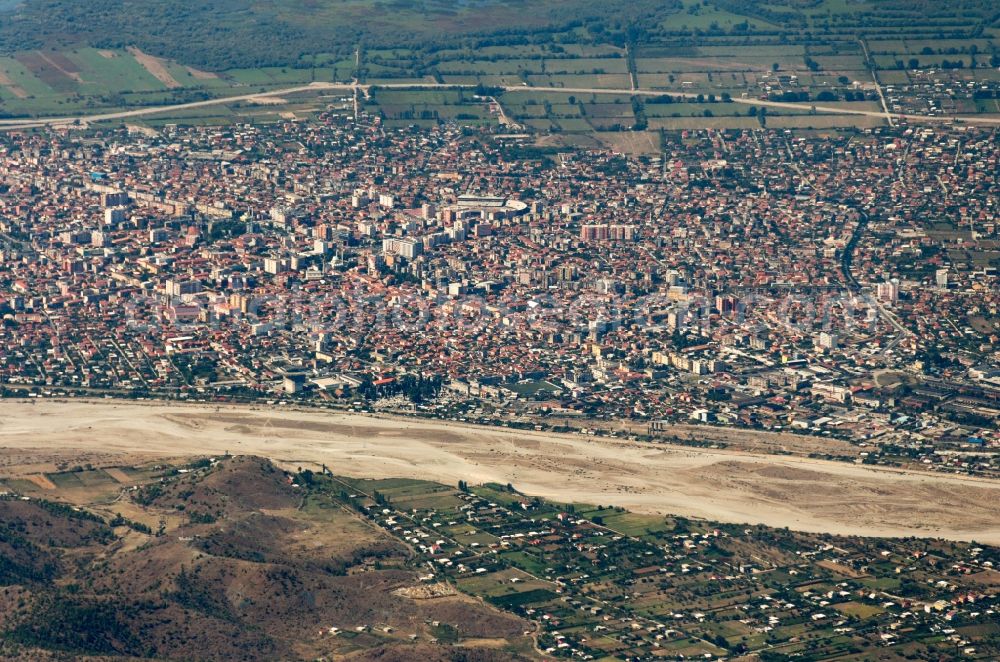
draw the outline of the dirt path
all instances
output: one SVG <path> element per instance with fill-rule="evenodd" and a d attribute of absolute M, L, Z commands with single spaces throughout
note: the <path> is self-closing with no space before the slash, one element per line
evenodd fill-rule
<path fill-rule="evenodd" d="M 3 401 L 0 448 L 51 448 L 142 454 L 151 457 L 223 453 L 259 454 L 289 466 L 323 463 L 343 475 L 382 477 L 418 477 L 454 484 L 458 481 L 512 483 L 526 493 L 567 501 L 621 506 L 642 512 L 669 513 L 734 522 L 753 522 L 808 531 L 866 535 L 933 536 L 1000 544 L 1000 481 L 878 469 L 839 462 L 721 450 L 691 449 L 572 435 L 526 432 L 406 419 L 387 419 L 359 415 L 163 403 Z"/>

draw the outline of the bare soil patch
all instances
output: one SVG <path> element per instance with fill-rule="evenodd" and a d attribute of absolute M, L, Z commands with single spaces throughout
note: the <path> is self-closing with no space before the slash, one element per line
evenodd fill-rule
<path fill-rule="evenodd" d="M 415 586 L 396 589 L 393 593 L 400 596 L 416 600 L 423 600 L 457 595 L 457 591 L 451 584 L 443 582 L 438 582 L 430 584 L 424 584 Z"/>
<path fill-rule="evenodd" d="M 615 151 L 630 155 L 644 155 L 660 153 L 659 136 L 657 132 L 643 131 L 628 132 L 600 133 L 597 137 L 606 147 Z"/>
<path fill-rule="evenodd" d="M 255 105 L 267 106 L 268 105 L 283 105 L 288 103 L 287 99 L 279 97 L 274 97 L 267 96 L 254 99 L 251 103 Z"/>
<path fill-rule="evenodd" d="M 210 80 L 217 79 L 220 77 L 215 73 L 198 69 L 191 67 L 186 67 L 187 71 L 195 78 L 201 80 Z"/>
<path fill-rule="evenodd" d="M 44 489 L 53 490 L 57 489 L 57 486 L 49 479 L 45 476 L 40 474 L 31 475 L 25 476 L 25 479 Z"/>
<path fill-rule="evenodd" d="M 163 60 L 154 56 L 146 54 L 134 46 L 127 47 L 127 50 L 147 71 L 168 88 L 173 89 L 182 87 L 181 83 L 176 80 L 165 67 Z"/>

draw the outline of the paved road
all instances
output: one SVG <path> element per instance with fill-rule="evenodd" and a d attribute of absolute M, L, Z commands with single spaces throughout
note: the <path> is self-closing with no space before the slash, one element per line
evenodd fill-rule
<path fill-rule="evenodd" d="M 353 91 L 360 89 L 367 94 L 372 86 L 352 83 L 338 83 L 316 82 L 308 85 L 179 104 L 151 107 L 100 114 L 46 118 L 0 120 L 0 129 L 17 129 L 56 125 L 63 126 L 77 123 L 119 120 L 244 101 L 251 101 L 311 91 Z M 650 96 L 669 95 L 682 98 L 697 98 L 698 94 L 667 90 L 551 87 L 503 86 L 504 91 L 512 93 L 529 92 L 547 92 L 577 94 L 596 94 Z M 866 116 L 887 119 L 886 112 L 880 111 L 842 108 L 817 104 L 782 102 L 749 98 L 733 98 L 732 102 L 746 105 L 810 111 L 833 114 Z M 933 116 L 897 113 L 888 115 L 893 119 L 920 122 L 951 122 L 956 121 L 1000 126 L 1000 117 L 958 116 Z M 432 88 L 455 89 L 474 89 L 476 86 L 441 83 L 387 83 L 376 87 L 395 89 L 423 89 Z"/>
<path fill-rule="evenodd" d="M 851 236 L 846 245 L 841 257 L 841 265 L 843 273 L 849 289 L 855 292 L 861 292 L 861 285 L 851 271 L 852 262 L 853 262 L 854 251 L 870 220 L 870 216 L 862 210 L 858 210 L 861 217 Z"/>
<path fill-rule="evenodd" d="M 608 94 L 646 96 L 658 96 L 668 94 L 674 97 L 696 98 L 699 94 L 664 90 L 639 89 L 633 90 L 621 89 L 543 87 L 507 86 L 503 88 L 508 92 L 527 91 L 539 91 L 578 94 Z M 749 98 L 733 98 L 732 102 L 747 105 L 802 110 L 824 113 L 867 116 L 886 119 L 888 115 L 883 111 L 877 111 L 834 107 L 819 104 L 782 102 Z M 958 116 L 932 116 L 913 114 L 889 113 L 893 120 L 903 119 L 911 121 L 944 122 L 958 121 L 996 125 L 1000 125 L 1000 117 Z"/>
<path fill-rule="evenodd" d="M 160 114 L 175 111 L 227 104 L 244 101 L 250 101 L 291 94 L 310 91 L 336 90 L 351 91 L 357 86 L 347 83 L 313 83 L 308 85 L 286 88 L 260 93 L 223 97 L 201 101 L 161 106 L 146 107 L 137 109 L 100 114 L 46 118 L 0 120 L 0 128 L 26 128 L 50 125 L 67 125 L 79 122 L 99 122 Z"/>
<path fill-rule="evenodd" d="M 861 237 L 864 233 L 870 220 L 870 216 L 865 212 L 859 210 L 861 218 L 846 246 L 841 259 L 841 265 L 845 279 L 850 290 L 857 293 L 862 292 L 862 286 L 853 274 L 851 270 L 854 252 Z M 868 299 L 875 305 L 876 309 L 897 331 L 898 335 L 887 345 L 886 349 L 895 348 L 905 337 L 916 335 L 900 322 L 896 315 L 883 306 L 876 296 Z"/>
<path fill-rule="evenodd" d="M 857 40 L 862 47 L 867 68 L 872 76 L 873 82 L 881 103 L 887 121 L 890 126 L 894 126 L 892 115 L 888 107 L 884 93 L 878 79 L 877 70 L 873 65 L 867 45 L 864 39 L 860 38 Z"/>

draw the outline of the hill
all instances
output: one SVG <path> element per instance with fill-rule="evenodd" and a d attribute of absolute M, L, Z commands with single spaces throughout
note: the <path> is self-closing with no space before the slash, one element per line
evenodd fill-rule
<path fill-rule="evenodd" d="M 421 645 L 421 659 L 499 660 L 496 651 L 473 646 L 459 651 L 434 643 L 432 622 L 452 624 L 455 642 L 489 639 L 489 645 L 525 645 L 522 634 L 531 624 L 457 594 L 420 602 L 398 598 L 394 591 L 420 584 L 410 549 L 351 513 L 330 503 L 314 503 L 290 482 L 289 475 L 263 460 L 247 457 L 214 464 L 204 463 L 149 484 L 115 507 L 137 519 L 118 516 L 106 520 L 90 511 L 41 499 L 23 500 L 9 496 L 0 501 L 0 591 L 4 608 L 0 610 L 0 658 L 38 659 L 49 654 L 208 660 L 271 659 L 311 659 L 333 653 L 369 652 L 357 659 L 411 659 L 412 646 Z M 333 626 L 345 633 L 338 637 L 330 633 Z"/>

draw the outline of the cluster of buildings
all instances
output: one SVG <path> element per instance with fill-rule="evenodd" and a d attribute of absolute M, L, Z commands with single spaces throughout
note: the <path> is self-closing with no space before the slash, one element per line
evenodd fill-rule
<path fill-rule="evenodd" d="M 771 649 L 821 660 L 853 655 L 869 658 L 914 655 L 936 658 L 993 659 L 997 653 L 996 549 L 969 543 L 900 539 L 859 539 L 642 515 L 606 507 L 567 507 L 523 495 L 510 486 L 491 485 L 446 491 L 437 486 L 359 480 L 348 502 L 392 535 L 414 546 L 429 590 L 446 580 L 463 591 L 536 622 L 538 646 L 551 657 L 590 660 L 706 659 L 764 655 Z"/>
<path fill-rule="evenodd" d="M 603 150 L 552 154 L 455 127 L 386 130 L 375 120 L 353 121 L 330 112 L 315 121 L 262 126 L 167 128 L 157 134 L 119 130 L 8 133 L 0 140 L 0 387 L 11 394 L 100 393 L 202 398 L 289 399 L 339 405 L 395 394 L 414 380 L 435 380 L 436 401 L 420 404 L 425 414 L 477 418 L 484 404 L 539 425 L 550 417 L 657 422 L 684 421 L 800 432 L 914 449 L 942 444 L 971 458 L 1000 442 L 995 431 L 1000 409 L 1000 227 L 997 220 L 999 148 L 991 131 L 967 127 L 897 127 L 817 136 L 765 130 L 665 133 L 662 157 L 626 158 Z"/>

